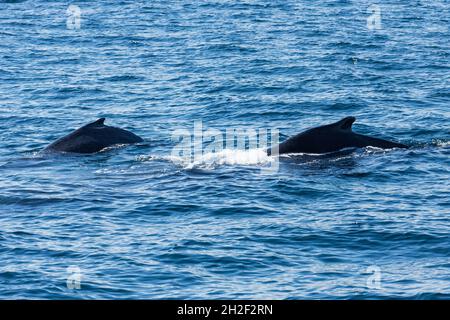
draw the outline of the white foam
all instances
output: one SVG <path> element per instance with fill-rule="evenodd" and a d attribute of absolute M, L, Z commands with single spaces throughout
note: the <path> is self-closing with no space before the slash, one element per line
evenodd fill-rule
<path fill-rule="evenodd" d="M 443 140 L 439 139 L 435 139 L 434 141 L 433 139 L 433 142 L 436 146 L 441 147 L 445 147 L 443 148 L 450 146 L 450 141 Z"/>
<path fill-rule="evenodd" d="M 194 158 L 196 159 L 174 156 L 169 156 L 168 160 L 187 169 L 201 168 L 208 169 L 226 165 L 250 165 L 248 166 L 257 165 L 266 165 L 271 163 L 276 160 L 272 157 L 267 155 L 265 149 L 238 150 L 230 149 L 226 149 L 218 152 L 210 152 Z"/>

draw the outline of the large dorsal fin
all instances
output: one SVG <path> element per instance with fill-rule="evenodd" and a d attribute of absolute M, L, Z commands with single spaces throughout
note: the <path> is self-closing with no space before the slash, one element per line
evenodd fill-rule
<path fill-rule="evenodd" d="M 337 122 L 331 125 L 334 127 L 336 127 L 341 130 L 351 131 L 352 129 L 352 124 L 355 122 L 356 118 L 352 116 L 348 116 L 350 117 L 346 117 Z"/>
<path fill-rule="evenodd" d="M 103 126 L 104 124 L 105 118 L 99 118 L 99 119 L 94 122 L 93 122 L 87 125 L 90 126 Z"/>

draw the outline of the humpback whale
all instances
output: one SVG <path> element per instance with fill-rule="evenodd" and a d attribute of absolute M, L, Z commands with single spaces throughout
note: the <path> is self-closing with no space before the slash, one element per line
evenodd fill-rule
<path fill-rule="evenodd" d="M 53 151 L 77 153 L 95 153 L 107 147 L 117 144 L 128 144 L 142 142 L 143 139 L 129 131 L 120 128 L 104 125 L 105 118 L 101 118 L 93 122 L 88 124 L 55 141 L 44 149 L 44 151 Z"/>
<path fill-rule="evenodd" d="M 347 148 L 360 148 L 370 146 L 384 149 L 397 148 L 409 148 L 406 145 L 377 138 L 371 137 L 352 132 L 352 125 L 357 118 L 350 116 L 334 123 L 313 128 L 291 137 L 278 145 L 267 150 L 268 155 L 276 154 L 278 147 L 278 154 L 299 153 L 305 153 L 320 154 L 334 152 Z"/>

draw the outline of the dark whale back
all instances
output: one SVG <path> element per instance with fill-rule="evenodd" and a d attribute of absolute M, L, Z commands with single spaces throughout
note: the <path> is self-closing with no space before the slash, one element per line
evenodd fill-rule
<path fill-rule="evenodd" d="M 406 148 L 408 146 L 401 144 L 359 134 L 352 132 L 352 126 L 357 118 L 351 116 L 342 119 L 338 122 L 310 129 L 290 138 L 278 145 L 278 154 L 295 153 L 305 153 L 320 154 L 334 152 L 347 148 L 360 148 L 370 146 L 386 149 L 391 148 Z M 277 151 L 273 148 L 267 151 L 269 155 Z"/>
<path fill-rule="evenodd" d="M 46 151 L 54 151 L 80 153 L 95 153 L 107 147 L 117 144 L 128 144 L 142 142 L 143 139 L 129 131 L 119 128 L 104 125 L 105 118 L 101 118 L 96 121 L 86 125 L 57 140 L 45 148 Z"/>

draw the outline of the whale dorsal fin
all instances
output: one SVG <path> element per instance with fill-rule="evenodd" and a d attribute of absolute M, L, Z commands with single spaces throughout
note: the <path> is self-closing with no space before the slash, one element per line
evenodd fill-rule
<path fill-rule="evenodd" d="M 355 122 L 356 118 L 352 116 L 348 116 L 350 117 L 346 117 L 337 122 L 332 125 L 334 127 L 336 127 L 341 130 L 351 131 L 352 129 L 352 124 Z"/>
<path fill-rule="evenodd" d="M 104 124 L 105 118 L 99 118 L 99 119 L 94 122 L 93 122 L 87 125 L 90 126 L 103 126 Z"/>

